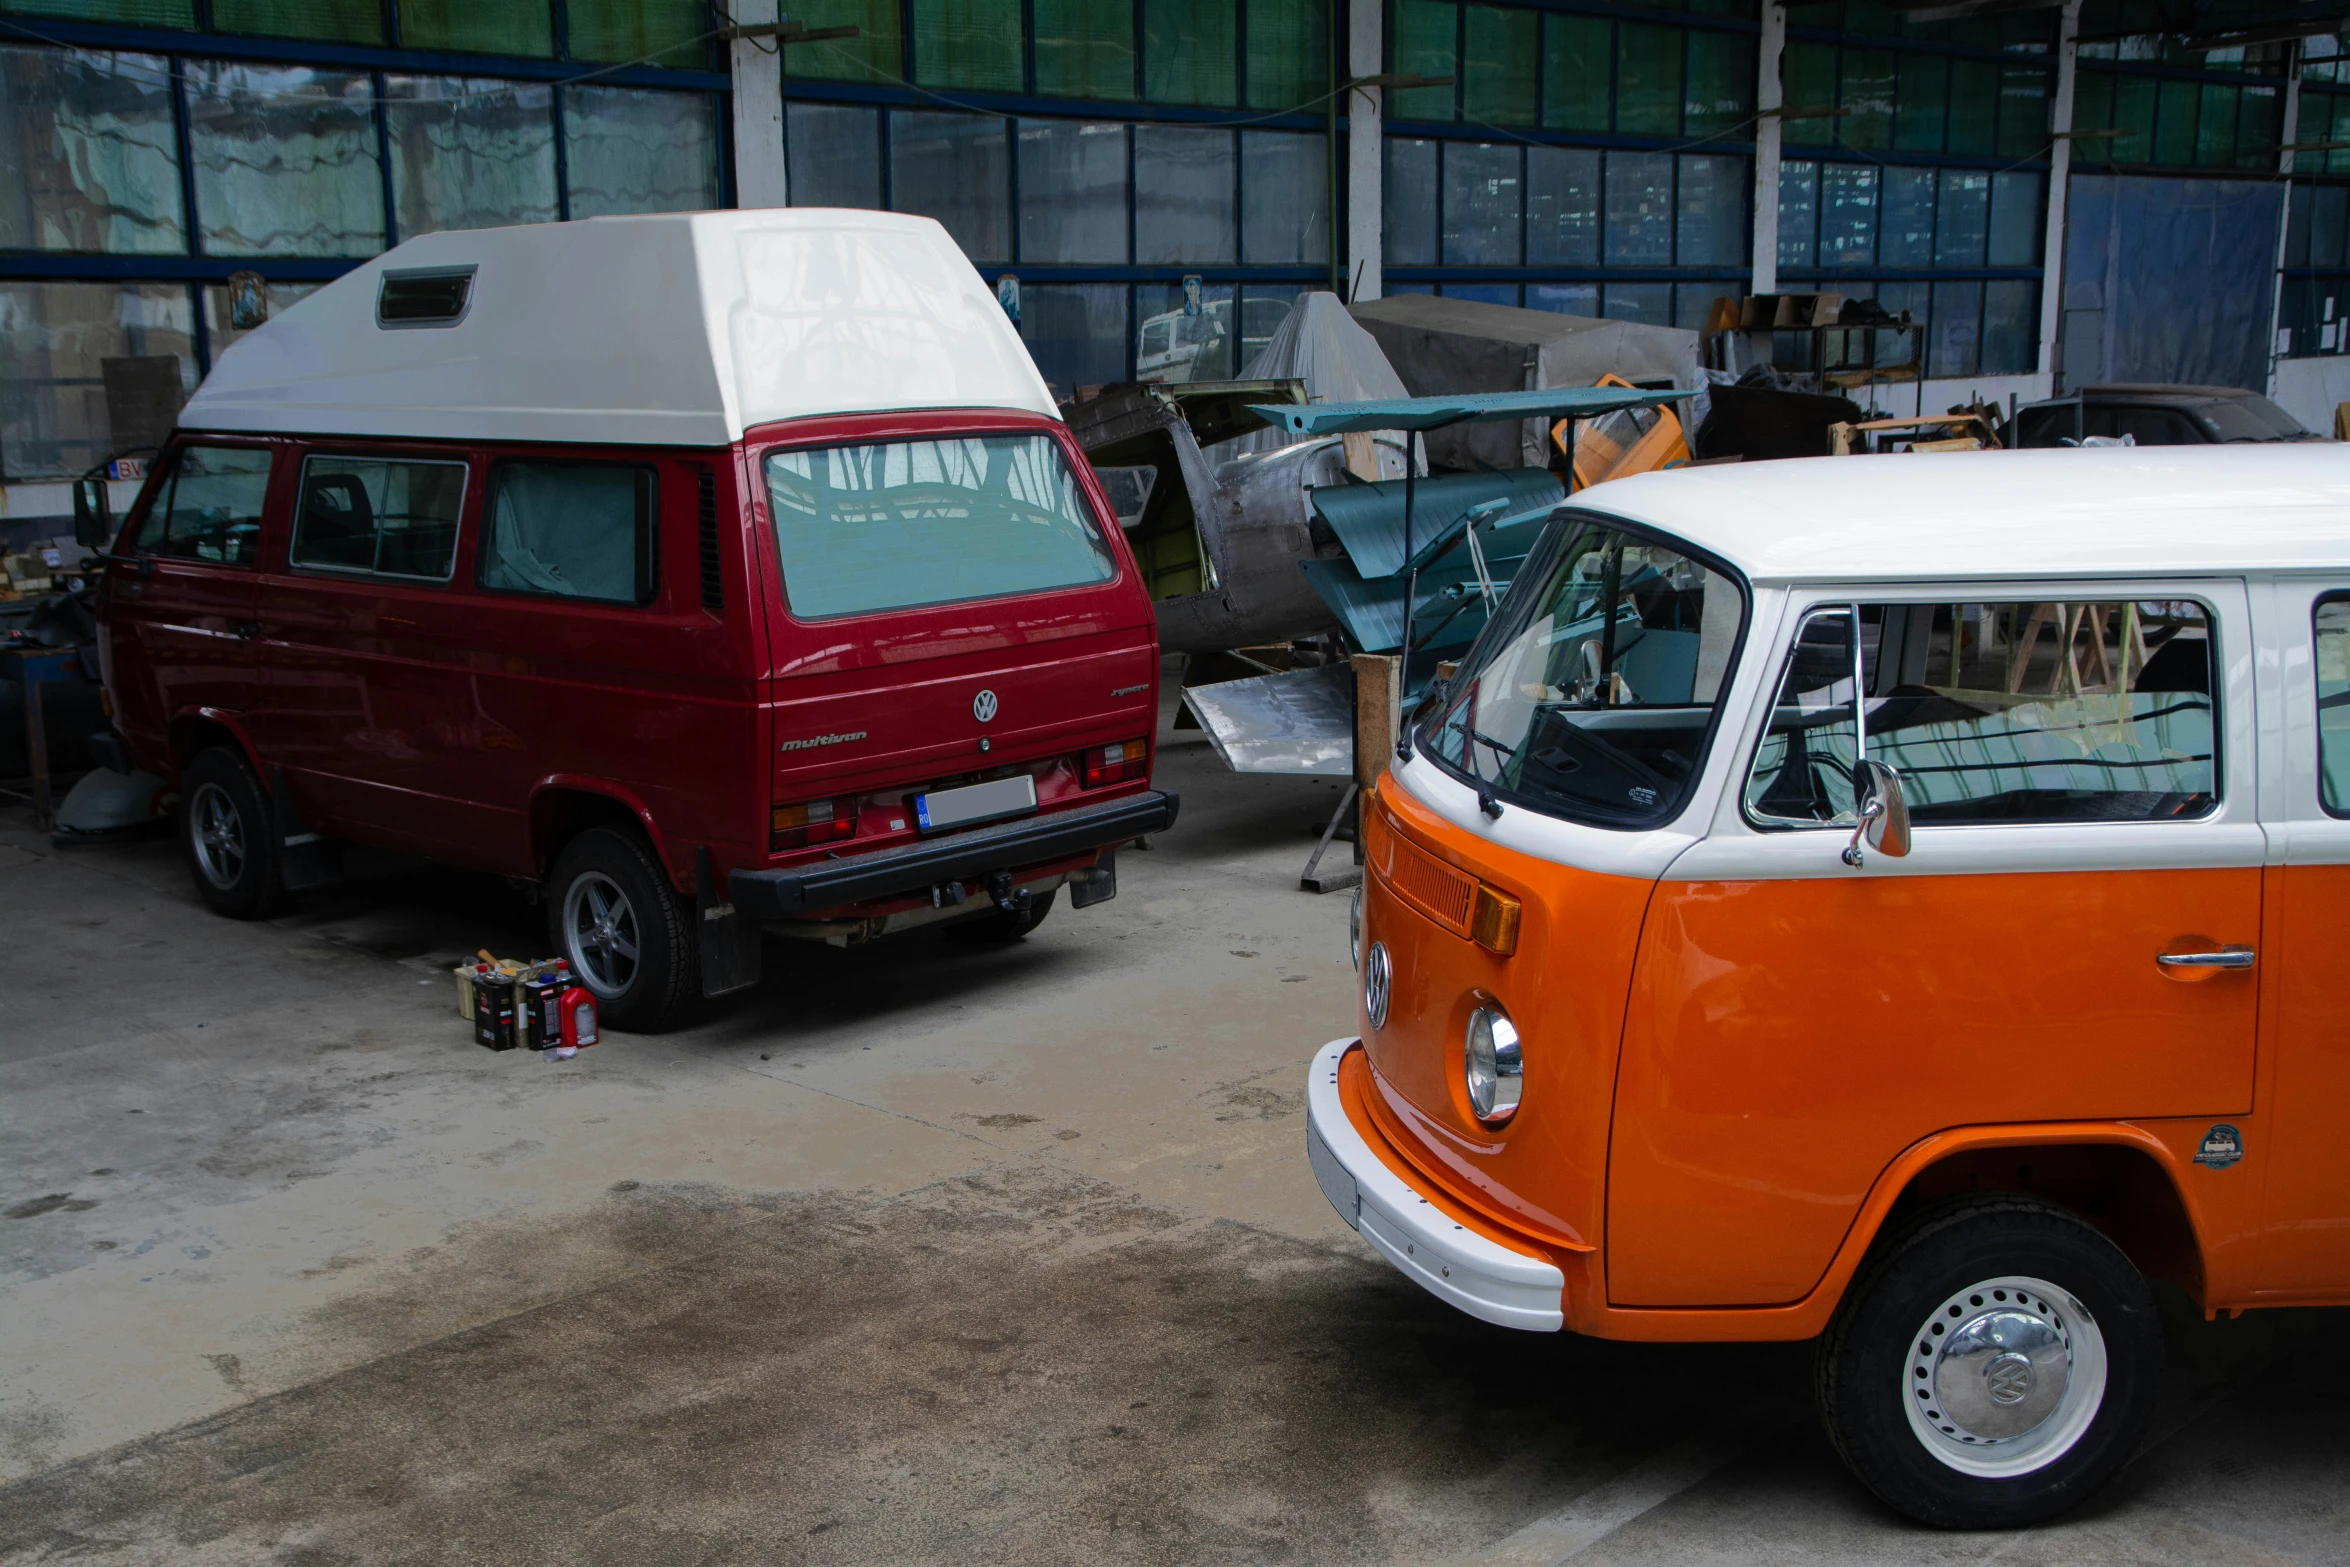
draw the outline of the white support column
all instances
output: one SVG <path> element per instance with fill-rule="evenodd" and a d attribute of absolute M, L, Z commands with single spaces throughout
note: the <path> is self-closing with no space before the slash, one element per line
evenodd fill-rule
<path fill-rule="evenodd" d="M 2075 95 L 2077 43 L 2081 0 L 2066 0 L 2061 14 L 2057 61 L 2057 82 L 2050 113 L 2050 131 L 2053 138 L 2043 253 L 2044 278 L 2040 314 L 2039 375 L 2048 378 L 2049 392 L 2054 392 L 2062 298 L 2062 276 Z"/>
<path fill-rule="evenodd" d="M 782 207 L 788 199 L 783 133 L 780 46 L 770 38 L 736 38 L 730 43 L 736 200 L 740 208 Z M 779 21 L 779 0 L 735 0 L 732 19 L 743 26 Z"/>
<path fill-rule="evenodd" d="M 2289 47 L 2287 60 L 2288 74 L 2281 119 L 2279 172 L 2284 179 L 2285 198 L 2280 211 L 2276 253 L 2276 265 L 2268 341 L 2268 370 L 2264 392 L 2273 400 L 2278 390 L 2278 365 L 2282 356 L 2278 336 L 2282 326 L 2282 275 L 2289 234 L 2291 206 L 2291 177 L 2295 170 L 2296 154 L 2289 149 L 2298 140 L 2301 46 L 2297 41 Z"/>
<path fill-rule="evenodd" d="M 1346 282 L 1356 300 L 1372 300 L 1383 295 L 1383 90 L 1374 86 L 1346 90 L 1341 103 L 1348 120 L 1346 159 L 1347 212 Z M 1373 76 L 1384 72 L 1384 0 L 1348 0 L 1349 37 L 1345 71 L 1349 79 Z"/>
<path fill-rule="evenodd" d="M 1754 101 L 1757 110 L 1752 208 L 1751 293 L 1768 294 L 1777 292 L 1778 208 L 1783 118 L 1776 111 L 1783 107 L 1781 64 L 1785 41 L 1786 11 L 1780 0 L 1771 0 L 1763 7 L 1758 52 L 1758 74 Z"/>

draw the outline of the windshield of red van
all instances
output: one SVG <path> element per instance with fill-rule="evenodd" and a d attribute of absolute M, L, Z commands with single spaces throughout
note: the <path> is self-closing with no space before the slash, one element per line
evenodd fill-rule
<path fill-rule="evenodd" d="M 1437 763 L 1481 789 L 1536 811 L 1607 827 L 1649 827 L 1677 811 L 1703 760 L 1744 617 L 1744 594 L 1735 579 L 1677 546 L 1593 517 L 1563 512 L 1554 520 L 1448 688 L 1445 708 L 1422 732 L 1422 744 Z"/>
<path fill-rule="evenodd" d="M 787 602 L 795 618 L 816 620 L 1108 582 L 1115 574 L 1114 559 L 1056 442 L 1043 434 L 1007 434 L 774 451 L 764 461 Z"/>

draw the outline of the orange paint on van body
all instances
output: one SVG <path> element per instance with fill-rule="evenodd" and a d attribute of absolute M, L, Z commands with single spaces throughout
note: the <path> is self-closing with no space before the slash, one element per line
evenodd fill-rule
<path fill-rule="evenodd" d="M 1363 1046 L 1342 1069 L 1346 1117 L 1381 1160 L 1474 1230 L 1561 1268 L 1565 1327 L 1594 1336 L 1653 1341 L 1784 1340 L 1819 1334 L 1897 1198 L 1919 1174 L 1952 1157 L 2005 1148 L 2116 1147 L 2146 1155 L 2175 1187 L 2199 1261 L 2205 1306 L 2252 1305 L 2264 1295 L 2262 1187 L 2248 1180 L 2190 1182 L 2197 1147 L 2216 1118 L 2277 1146 L 2277 1179 L 2306 1187 L 2308 1266 L 2350 1274 L 2350 1155 L 2321 1136 L 2350 1092 L 2350 1043 L 2293 1054 L 2308 1112 L 2303 1149 L 2255 1104 L 2258 971 L 2169 978 L 2152 955 L 2264 938 L 2260 869 L 1678 883 L 1591 872 L 1515 853 L 1454 826 L 1388 779 L 1367 804 L 1363 942 L 1387 945 L 1396 975 L 1384 1028 L 1361 1017 Z M 1503 1003 L 1525 1042 L 1524 1109 L 1500 1129 L 1477 1123 L 1460 1088 L 1468 998 L 1479 991 Z M 1515 956 L 1490 954 L 1398 880 L 1414 853 L 1522 900 L 1525 921 Z M 1932 933 L 1979 930 L 1992 914 L 2030 934 L 2015 952 L 1939 949 Z M 2304 919 L 2350 892 L 2350 866 L 2307 876 Z M 2322 1284 L 2313 1272 L 2306 1299 L 2350 1297 L 2350 1276 Z M 2315 978 L 2292 1030 L 2317 1038 Z"/>

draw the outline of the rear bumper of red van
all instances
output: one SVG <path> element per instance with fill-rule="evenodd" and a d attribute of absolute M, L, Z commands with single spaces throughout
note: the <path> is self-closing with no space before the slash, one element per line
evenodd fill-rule
<path fill-rule="evenodd" d="M 729 898 L 741 914 L 755 920 L 796 919 L 845 905 L 918 893 L 943 882 L 974 879 L 999 871 L 1011 871 L 1115 845 L 1172 827 L 1180 801 L 1173 793 L 1152 791 L 1099 805 L 1056 812 L 890 849 L 834 858 L 783 869 L 734 871 L 729 878 Z"/>

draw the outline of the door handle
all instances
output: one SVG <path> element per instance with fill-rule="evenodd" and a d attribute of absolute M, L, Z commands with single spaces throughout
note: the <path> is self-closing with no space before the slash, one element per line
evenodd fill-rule
<path fill-rule="evenodd" d="M 2252 947 L 2230 944 L 2215 952 L 2201 952 L 2158 955 L 2157 961 L 2162 967 L 2188 969 L 2249 969 L 2255 966 L 2256 954 Z"/>

